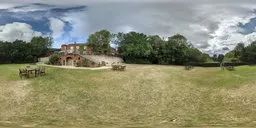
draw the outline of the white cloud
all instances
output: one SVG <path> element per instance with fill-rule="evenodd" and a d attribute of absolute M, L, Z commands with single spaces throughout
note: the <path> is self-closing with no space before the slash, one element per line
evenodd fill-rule
<path fill-rule="evenodd" d="M 228 47 L 231 49 L 238 43 L 242 41 L 247 42 L 254 39 L 254 33 L 247 35 L 243 35 L 238 32 L 244 31 L 236 24 L 241 23 L 243 24 L 249 22 L 249 19 L 256 16 L 251 14 L 256 7 L 255 0 L 210 0 L 142 0 L 138 2 L 138 0 L 91 0 L 72 0 L 52 1 L 38 0 L 37 3 L 53 4 L 69 6 L 76 5 L 86 5 L 88 10 L 80 10 L 76 12 L 67 12 L 61 20 L 69 22 L 72 27 L 70 34 L 71 37 L 84 38 L 90 34 L 100 30 L 101 29 L 107 29 L 114 33 L 119 32 L 123 32 L 136 31 L 148 34 L 157 34 L 164 37 L 171 36 L 177 33 L 183 34 L 185 36 L 197 47 L 204 51 L 210 51 L 211 53 L 218 52 L 223 52 L 221 47 Z M 53 24 L 52 27 L 53 35 L 59 38 L 62 32 L 62 24 Z M 26 0 L 22 1 L 18 0 L 0 0 L 6 3 L 30 3 L 35 2 L 32 0 Z M 29 7 L 25 10 L 34 10 L 38 7 Z"/>
<path fill-rule="evenodd" d="M 59 19 L 55 18 L 51 18 L 49 19 L 50 27 L 50 28 L 52 32 L 52 37 L 55 39 L 61 38 L 64 33 L 64 29 L 65 23 Z"/>
<path fill-rule="evenodd" d="M 34 36 L 40 36 L 42 35 L 41 32 L 39 32 L 32 30 L 32 26 L 28 24 L 24 23 L 14 22 L 15 23 L 11 23 L 4 25 L 0 26 L 0 40 L 5 41 L 15 41 L 17 39 L 26 41 L 30 41 Z"/>
<path fill-rule="evenodd" d="M 87 23 L 88 19 L 87 12 L 85 11 L 80 11 L 82 12 L 78 12 L 66 13 L 67 14 L 63 17 L 62 18 L 63 20 L 70 23 L 72 27 L 72 31 L 71 29 L 70 34 L 72 37 L 78 38 L 85 37 L 89 34 L 89 27 Z"/>
<path fill-rule="evenodd" d="M 241 29 L 238 25 L 239 23 L 244 24 L 249 22 L 251 18 L 256 17 L 256 15 L 250 15 L 252 16 L 242 17 L 236 17 L 226 18 L 226 19 L 221 21 L 217 30 L 210 34 L 213 38 L 208 40 L 208 42 L 210 45 L 211 46 L 206 49 L 207 51 L 211 51 L 211 54 L 213 54 L 217 52 L 228 52 L 221 49 L 224 47 L 229 47 L 229 49 L 233 49 L 236 45 L 237 44 L 241 42 L 246 44 L 247 45 L 253 41 L 255 41 L 256 39 L 256 32 L 246 35 L 244 35 L 241 33 Z"/>
<path fill-rule="evenodd" d="M 117 31 L 121 32 L 128 33 L 132 31 L 137 31 L 135 29 L 128 25 L 123 26 L 117 27 L 118 28 L 114 31 L 119 32 Z"/>
<path fill-rule="evenodd" d="M 0 4 L 0 9 L 6 9 L 14 7 L 14 5 L 12 4 Z"/>

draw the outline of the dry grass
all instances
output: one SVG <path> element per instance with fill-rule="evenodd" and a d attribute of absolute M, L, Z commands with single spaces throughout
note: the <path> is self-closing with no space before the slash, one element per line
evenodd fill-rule
<path fill-rule="evenodd" d="M 118 72 L 109 70 L 97 71 L 65 69 L 47 68 L 47 75 L 43 77 L 26 80 L 19 80 L 13 76 L 20 65 L 1 65 L 0 71 L 8 72 L 7 75 L 0 75 L 1 82 L 1 86 L 0 103 L 0 126 L 27 127 L 92 127 L 160 127 L 185 126 L 256 126 L 256 92 L 255 80 L 256 74 L 256 67 L 252 67 L 246 66 L 237 68 L 234 72 L 223 71 L 218 68 L 198 68 L 188 71 L 184 70 L 184 67 L 176 66 L 140 65 L 128 65 L 126 72 Z"/>

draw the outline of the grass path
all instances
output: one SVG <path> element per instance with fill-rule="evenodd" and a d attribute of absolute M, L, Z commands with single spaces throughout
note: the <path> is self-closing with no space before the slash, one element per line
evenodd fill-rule
<path fill-rule="evenodd" d="M 188 126 L 199 126 L 203 127 L 208 126 L 256 126 L 256 78 L 256 67 L 245 66 L 239 67 L 233 72 L 227 71 L 223 71 L 218 68 L 196 68 L 190 71 L 184 70 L 184 67 L 176 66 L 140 65 L 128 65 L 126 72 L 116 72 L 109 69 L 105 70 L 88 70 L 66 69 L 47 67 L 47 75 L 44 77 L 33 78 L 25 80 L 20 80 L 17 75 L 17 69 L 24 65 L 0 65 L 0 72 L 5 72 L 0 75 L 0 126 L 27 127 L 102 127 L 157 127 Z"/>

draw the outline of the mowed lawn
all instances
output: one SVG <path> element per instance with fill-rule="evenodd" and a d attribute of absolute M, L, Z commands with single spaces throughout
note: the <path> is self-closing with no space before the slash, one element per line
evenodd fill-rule
<path fill-rule="evenodd" d="M 219 68 L 201 68 L 197 67 L 187 72 L 182 66 L 137 65 L 127 65 L 127 71 L 123 72 L 111 71 L 110 69 L 93 71 L 89 70 L 62 69 L 54 68 L 46 68 L 47 76 L 21 80 L 18 76 L 18 68 L 25 65 L 11 65 L 0 65 L 0 127 L 53 127 L 100 127 L 104 128 L 113 127 L 122 128 L 129 127 L 153 127 L 168 128 L 174 126 L 192 126 L 196 127 L 217 126 L 221 127 L 228 126 L 256 126 L 256 67 L 252 66 L 245 66 L 237 67 L 235 71 L 222 70 Z"/>

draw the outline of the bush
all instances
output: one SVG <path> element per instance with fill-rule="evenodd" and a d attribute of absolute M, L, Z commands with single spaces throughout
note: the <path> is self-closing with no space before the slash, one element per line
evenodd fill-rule
<path fill-rule="evenodd" d="M 219 67 L 220 65 L 220 63 L 212 62 L 214 63 L 200 63 L 192 62 L 187 64 L 188 65 L 194 66 L 205 67 Z"/>
<path fill-rule="evenodd" d="M 50 56 L 49 60 L 49 64 L 56 65 L 58 65 L 60 56 L 58 54 L 54 54 Z"/>
<path fill-rule="evenodd" d="M 223 66 L 238 66 L 249 65 L 247 63 L 237 62 L 232 62 L 234 63 L 230 62 L 223 62 Z"/>
<path fill-rule="evenodd" d="M 193 69 L 193 66 L 191 65 L 185 65 L 185 70 L 189 70 Z"/>
<path fill-rule="evenodd" d="M 229 71 L 234 71 L 235 70 L 234 66 L 228 66 L 225 68 Z"/>
<path fill-rule="evenodd" d="M 197 63 L 194 62 L 186 64 L 187 65 L 195 66 L 204 67 L 216 67 L 225 66 L 223 67 L 230 66 L 236 66 L 249 65 L 247 63 L 237 62 L 223 62 L 222 65 L 219 63 L 214 62 L 212 63 Z"/>
<path fill-rule="evenodd" d="M 82 63 L 82 67 L 89 67 L 87 59 L 83 59 Z"/>

